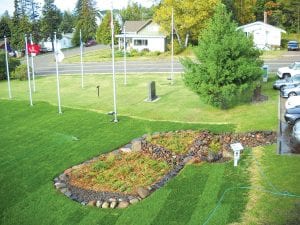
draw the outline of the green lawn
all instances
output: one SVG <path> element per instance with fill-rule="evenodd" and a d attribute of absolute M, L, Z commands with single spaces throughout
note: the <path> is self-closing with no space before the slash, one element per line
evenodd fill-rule
<path fill-rule="evenodd" d="M 53 188 L 53 178 L 68 168 L 102 153 L 110 151 L 146 133 L 180 129 L 207 129 L 215 132 L 232 131 L 236 128 L 232 125 L 194 124 L 140 120 L 122 116 L 119 123 L 110 123 L 110 116 L 86 110 L 64 108 L 64 114 L 57 115 L 57 107 L 41 102 L 36 102 L 34 107 L 29 107 L 27 101 L 16 101 L 0 100 L 1 128 L 0 168 L 1 172 L 0 180 L 1 184 L 0 201 L 0 224 L 46 224 L 66 224 L 141 225 L 145 224 L 162 225 L 211 224 L 225 224 L 234 223 L 249 224 L 250 218 L 255 217 L 259 223 L 252 224 L 286 224 L 290 221 L 296 221 L 299 210 L 299 199 L 279 196 L 271 196 L 265 193 L 257 192 L 260 197 L 258 202 L 252 189 L 238 189 L 238 187 L 248 187 L 257 183 L 265 188 L 270 190 L 270 181 L 279 191 L 287 191 L 300 195 L 299 188 L 300 174 L 298 173 L 300 158 L 291 156 L 279 156 L 275 154 L 276 146 L 271 146 L 254 151 L 247 150 L 242 156 L 238 167 L 234 168 L 232 162 L 224 163 L 192 165 L 186 166 L 179 175 L 142 202 L 123 210 L 109 210 L 86 207 L 70 200 Z M 256 176 L 252 170 L 253 166 L 253 153 L 258 158 L 265 176 Z"/>
<path fill-rule="evenodd" d="M 180 121 L 182 122 L 224 124 L 230 123 L 235 125 L 237 131 L 260 130 L 277 130 L 277 112 L 278 92 L 272 89 L 272 83 L 274 78 L 269 82 L 263 85 L 263 94 L 268 96 L 268 101 L 262 103 L 244 104 L 228 110 L 220 110 L 202 102 L 200 97 L 190 90 L 185 86 L 180 75 L 175 75 L 175 84 L 171 86 L 167 80 L 168 74 L 128 75 L 128 86 L 123 85 L 123 74 L 117 75 L 117 99 L 118 113 L 121 115 L 152 120 L 171 121 Z M 85 109 L 106 113 L 113 110 L 112 83 L 112 75 L 89 75 L 84 78 L 85 89 L 81 89 L 81 76 L 61 76 L 61 101 L 63 106 Z M 55 75 L 36 79 L 36 84 L 37 92 L 33 94 L 33 102 L 42 101 L 48 102 L 52 104 L 57 104 L 56 85 L 56 80 Z M 29 102 L 28 98 L 28 83 L 25 81 L 13 81 L 11 85 L 14 100 L 25 100 Z M 147 98 L 148 91 L 147 88 L 149 81 L 156 81 L 157 94 L 160 98 L 158 102 L 151 103 L 143 101 Z M 0 82 L 0 99 L 7 99 L 7 82 Z M 100 85 L 100 97 L 97 97 L 96 85 Z"/>

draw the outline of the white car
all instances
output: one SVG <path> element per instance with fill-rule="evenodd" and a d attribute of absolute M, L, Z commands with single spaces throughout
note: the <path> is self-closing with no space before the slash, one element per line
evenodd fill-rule
<path fill-rule="evenodd" d="M 282 67 L 278 69 L 277 74 L 278 77 L 281 78 L 293 77 L 295 75 L 300 73 L 300 62 L 295 62 L 290 65 L 291 66 L 286 67 Z"/>
<path fill-rule="evenodd" d="M 299 106 L 300 106 L 300 96 L 293 96 L 289 97 L 286 101 L 285 106 L 286 109 L 293 108 Z"/>

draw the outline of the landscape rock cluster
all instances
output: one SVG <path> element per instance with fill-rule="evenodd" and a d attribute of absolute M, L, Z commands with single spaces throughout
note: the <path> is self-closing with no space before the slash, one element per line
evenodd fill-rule
<path fill-rule="evenodd" d="M 147 188 L 141 187 L 137 188 L 137 195 L 131 195 L 120 193 L 102 192 L 98 192 L 91 190 L 87 190 L 71 185 L 68 181 L 68 175 L 71 171 L 79 166 L 75 166 L 66 170 L 58 177 L 54 179 L 54 186 L 62 193 L 66 196 L 84 205 L 93 206 L 100 208 L 125 208 L 140 201 L 148 196 L 153 192 L 164 185 L 167 181 L 175 177 L 186 164 L 196 163 L 203 161 L 211 162 L 220 161 L 225 161 L 231 159 L 233 156 L 230 148 L 230 144 L 239 142 L 245 147 L 253 147 L 275 143 L 276 142 L 277 134 L 271 131 L 257 132 L 253 132 L 241 134 L 226 133 L 224 134 L 216 134 L 206 131 L 202 131 L 198 132 L 189 130 L 187 131 L 180 131 L 161 133 L 155 133 L 151 135 L 145 135 L 140 138 L 132 140 L 130 143 L 114 151 L 113 154 L 127 153 L 133 151 L 137 152 L 141 151 L 149 155 L 153 158 L 159 160 L 164 160 L 173 168 L 158 181 Z M 183 132 L 195 135 L 195 139 L 185 154 L 176 154 L 162 146 L 156 145 L 151 143 L 152 138 L 153 139 L 167 136 L 170 137 L 175 133 L 183 133 Z M 213 141 L 221 144 L 220 145 L 219 151 L 212 154 L 210 150 L 210 145 Z M 95 158 L 85 162 L 83 164 L 94 162 Z"/>

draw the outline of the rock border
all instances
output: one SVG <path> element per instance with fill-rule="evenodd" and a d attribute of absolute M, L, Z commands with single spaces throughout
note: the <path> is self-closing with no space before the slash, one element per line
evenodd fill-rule
<path fill-rule="evenodd" d="M 203 161 L 212 162 L 222 162 L 230 160 L 233 156 L 230 146 L 231 143 L 241 142 L 244 147 L 254 147 L 262 145 L 266 145 L 276 143 L 277 134 L 272 131 L 262 131 L 239 134 L 230 133 L 216 134 L 208 131 L 178 130 L 180 131 L 168 132 L 157 132 L 150 135 L 144 135 L 140 138 L 134 139 L 128 144 L 107 154 L 116 154 L 134 152 L 144 152 L 151 155 L 155 159 L 163 159 L 170 165 L 172 165 L 172 169 L 160 179 L 160 180 L 146 188 L 140 186 L 137 190 L 138 195 L 129 195 L 120 193 L 106 192 L 99 192 L 91 190 L 88 190 L 73 186 L 69 182 L 69 173 L 83 164 L 88 164 L 93 162 L 99 158 L 97 157 L 65 170 L 64 172 L 54 179 L 54 185 L 56 189 L 69 198 L 80 203 L 80 204 L 102 208 L 126 208 L 131 205 L 135 204 L 147 197 L 156 190 L 164 186 L 168 181 L 174 177 L 183 169 L 186 164 L 191 164 Z M 152 144 L 148 139 L 153 139 L 172 135 L 178 133 L 185 133 L 196 134 L 196 137 L 186 154 L 177 154 L 161 146 Z M 221 143 L 219 153 L 211 154 L 209 150 L 209 145 L 214 139 Z"/>

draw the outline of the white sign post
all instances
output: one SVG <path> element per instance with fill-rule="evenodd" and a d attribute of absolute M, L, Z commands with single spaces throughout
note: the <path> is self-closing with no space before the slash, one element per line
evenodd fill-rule
<path fill-rule="evenodd" d="M 235 144 L 230 144 L 231 149 L 233 150 L 234 156 L 234 166 L 235 168 L 238 164 L 238 160 L 240 159 L 240 152 L 244 149 L 242 145 L 240 144 L 242 143 L 233 143 Z"/>

